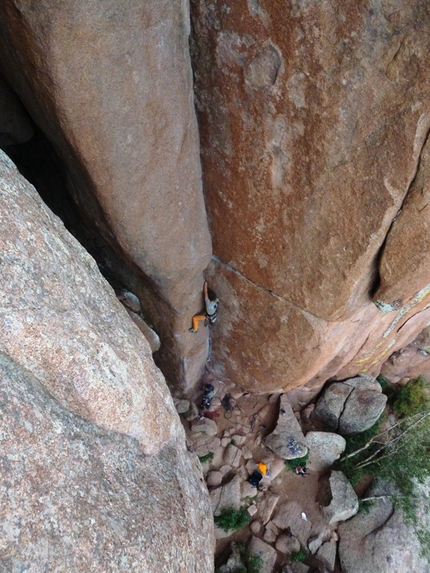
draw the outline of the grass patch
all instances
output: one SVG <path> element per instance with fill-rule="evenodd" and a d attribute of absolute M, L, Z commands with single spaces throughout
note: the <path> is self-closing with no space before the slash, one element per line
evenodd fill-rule
<path fill-rule="evenodd" d="M 241 507 L 241 508 L 237 510 L 232 508 L 226 508 L 222 510 L 219 516 L 214 516 L 214 523 L 226 532 L 233 531 L 240 529 L 249 523 L 250 519 L 250 515 L 245 507 Z"/>
<path fill-rule="evenodd" d="M 288 460 L 284 460 L 284 465 L 290 470 L 294 472 L 297 466 L 306 466 L 309 456 L 309 450 L 305 457 Z"/>
<path fill-rule="evenodd" d="M 212 460 L 214 457 L 214 452 L 209 452 L 209 453 L 203 456 L 199 457 L 199 460 L 202 465 L 208 461 Z"/>
<path fill-rule="evenodd" d="M 399 392 L 393 404 L 393 410 L 399 418 L 404 418 L 409 416 L 413 416 L 419 413 L 425 412 L 430 410 L 430 385 L 423 376 L 419 376 L 418 378 L 410 380 Z"/>
<path fill-rule="evenodd" d="M 298 562 L 302 563 L 306 560 L 307 556 L 307 553 L 302 549 L 299 550 L 290 554 L 289 559 L 293 562 Z"/>

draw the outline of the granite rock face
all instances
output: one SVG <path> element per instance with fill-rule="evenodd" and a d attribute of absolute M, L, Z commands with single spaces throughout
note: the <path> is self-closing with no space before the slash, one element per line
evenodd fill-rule
<path fill-rule="evenodd" d="M 323 506 L 322 511 L 325 518 L 329 524 L 347 520 L 356 514 L 359 508 L 357 495 L 349 481 L 343 473 L 339 471 L 332 471 L 329 476 L 323 478 L 320 483 L 320 488 L 319 495 Z"/>
<path fill-rule="evenodd" d="M 330 428 L 337 430 L 344 435 L 356 434 L 365 431 L 376 423 L 384 410 L 388 397 L 382 393 L 382 389 L 378 382 L 369 376 L 360 376 L 345 381 L 332 383 L 325 388 L 322 395 L 317 402 L 315 410 L 311 413 L 311 418 L 320 420 Z"/>
<path fill-rule="evenodd" d="M 406 525 L 401 513 L 393 508 L 392 502 L 388 499 L 380 499 L 375 501 L 369 513 L 361 512 L 345 523 L 340 524 L 339 529 L 340 539 L 338 551 L 342 569 L 351 573 L 366 573 L 370 571 L 377 571 L 381 573 L 406 573 L 412 571 L 428 571 L 429 562 L 421 556 L 421 546 L 416 536 L 410 526 Z"/>
<path fill-rule="evenodd" d="M 188 332 L 192 315 L 201 310 L 203 278 L 202 273 L 210 259 L 211 247 L 201 186 L 198 134 L 192 95 L 192 78 L 188 46 L 189 20 L 188 3 L 184 0 L 157 0 L 143 3 L 137 0 L 110 1 L 106 4 L 41 0 L 35 10 L 33 0 L 6 0 L 0 7 L 1 69 L 35 121 L 48 137 L 65 166 L 69 190 L 87 219 L 92 221 L 104 238 L 127 262 L 123 271 L 141 273 L 138 294 L 143 302 L 145 312 L 161 337 L 160 361 L 174 383 L 192 383 L 198 379 L 207 356 L 207 339 L 204 333 L 193 337 Z"/>
<path fill-rule="evenodd" d="M 11 160 L 0 151 L 0 301 L 0 396 L 1 476 L 0 493 L 0 571 L 69 572 L 128 572 L 132 570 L 150 571 L 213 572 L 214 535 L 208 494 L 197 458 L 186 450 L 184 432 L 163 376 L 153 362 L 149 344 L 134 324 L 91 258 L 43 203 L 31 185 L 19 175 Z"/>
<path fill-rule="evenodd" d="M 93 259 L 66 230 L 63 224 L 44 204 L 34 189 L 17 171 L 14 164 L 0 151 L 0 298 L 3 304 L 0 319 L 0 350 L 33 373 L 61 404 L 80 416 L 106 429 L 127 434 L 139 440 L 142 450 L 147 453 L 156 453 L 169 439 L 183 436 L 173 402 L 162 375 L 153 362 L 149 345 L 116 298 L 114 292 L 101 275 Z"/>
<path fill-rule="evenodd" d="M 0 352 L 1 435 L 2 443 L 0 498 L 0 571 L 67 572 L 119 573 L 164 571 L 186 573 L 211 573 L 213 569 L 213 526 L 208 498 L 197 459 L 186 451 L 180 440 L 172 440 L 155 455 L 145 456 L 136 440 L 112 431 L 107 431 L 85 420 L 62 406 L 30 372 Z"/>
<path fill-rule="evenodd" d="M 286 394 L 282 394 L 280 398 L 279 414 L 276 426 L 273 432 L 268 435 L 264 440 L 264 445 L 280 457 L 287 460 L 299 458 L 306 456 L 308 449 L 306 445 L 306 439 L 300 425 L 295 416 Z"/>
<path fill-rule="evenodd" d="M 369 3 L 305 2 L 288 5 L 267 1 L 235 3 L 192 0 L 193 48 L 198 116 L 200 125 L 205 194 L 215 253 L 208 273 L 223 303 L 215 332 L 212 356 L 220 374 L 228 378 L 240 372 L 242 386 L 255 391 L 290 390 L 311 380 L 353 376 L 362 371 L 377 374 L 387 356 L 409 343 L 430 320 L 427 286 L 430 278 L 425 254 L 428 237 L 425 200 L 428 183 L 426 142 L 430 126 L 430 90 L 426 71 L 430 64 L 430 11 L 426 0 L 399 0 L 383 9 L 376 0 Z M 402 232 L 407 227 L 405 242 L 411 237 L 410 246 L 403 246 Z M 395 297 L 401 302 L 389 307 Z M 378 269 L 378 255 L 384 250 Z"/>

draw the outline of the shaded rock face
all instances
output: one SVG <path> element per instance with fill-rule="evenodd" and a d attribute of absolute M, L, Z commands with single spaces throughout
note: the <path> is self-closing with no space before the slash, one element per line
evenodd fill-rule
<path fill-rule="evenodd" d="M 201 310 L 202 272 L 209 262 L 211 246 L 202 194 L 197 129 L 193 105 L 191 70 L 188 49 L 189 14 L 186 0 L 143 2 L 132 0 L 124 2 L 110 1 L 106 4 L 82 3 L 69 0 L 37 2 L 37 11 L 32 0 L 18 1 L 8 0 L 0 7 L 1 69 L 38 125 L 46 134 L 64 162 L 70 191 L 88 219 L 92 220 L 103 236 L 127 262 L 129 266 L 143 274 L 138 294 L 163 343 L 160 351 L 161 359 L 174 382 L 191 383 L 199 377 L 207 354 L 207 339 L 204 333 L 194 337 L 188 333 L 191 315 Z"/>
<path fill-rule="evenodd" d="M 33 130 L 30 119 L 23 106 L 16 95 L 6 82 L 2 76 L 0 76 L 0 147 L 26 142 L 33 136 Z"/>
<path fill-rule="evenodd" d="M 60 220 L 47 209 L 34 189 L 17 171 L 14 165 L 4 153 L 0 151 L 0 297 L 3 306 L 0 316 L 0 349 L 34 374 L 61 404 L 80 416 L 106 429 L 128 434 L 137 439 L 144 453 L 156 453 L 169 439 L 184 436 L 172 400 L 162 375 L 153 362 L 149 345 L 116 298 L 114 292 L 102 277 L 94 261 L 65 229 Z"/>
<path fill-rule="evenodd" d="M 185 451 L 178 441 L 173 440 L 152 457 L 142 454 L 137 441 L 121 434 L 105 431 L 64 408 L 30 372 L 0 352 L 0 372 L 2 456 L 0 465 L 3 478 L 0 488 L 0 571 L 65 572 L 123 573 L 131 571 L 159 571 L 209 573 L 213 571 L 213 527 L 207 495 L 197 459 Z"/>
<path fill-rule="evenodd" d="M 252 390 L 292 389 L 320 375 L 325 380 L 338 374 L 344 378 L 364 371 L 376 373 L 389 354 L 411 341 L 430 319 L 426 287 L 430 282 L 426 258 L 418 259 L 426 247 L 425 190 L 428 182 L 426 141 L 430 125 L 429 87 L 426 73 L 429 63 L 429 8 L 425 0 L 399 1 L 383 10 L 377 2 L 367 4 L 326 2 L 285 4 L 266 0 L 239 3 L 192 1 L 193 47 L 198 117 L 200 125 L 205 194 L 216 254 L 208 272 L 223 303 L 216 326 L 212 357 L 220 364 L 219 374 L 231 378 L 239 370 L 242 384 Z M 401 301 L 387 317 L 371 301 L 378 284 L 378 256 L 382 246 L 387 245 L 380 263 L 381 291 L 374 296 L 390 303 L 395 296 Z M 420 220 L 410 248 L 420 247 L 413 259 L 401 243 L 402 230 L 416 217 Z M 412 271 L 414 280 L 398 284 L 398 275 L 408 276 Z M 390 226 L 402 207 L 402 219 Z M 392 277 L 386 269 L 396 268 Z"/>

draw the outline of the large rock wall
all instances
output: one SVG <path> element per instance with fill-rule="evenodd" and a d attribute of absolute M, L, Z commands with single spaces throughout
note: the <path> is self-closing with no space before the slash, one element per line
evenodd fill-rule
<path fill-rule="evenodd" d="M 0 498 L 0 571 L 62 571 L 127 572 L 132 571 L 213 572 L 214 535 L 208 495 L 197 458 L 186 450 L 184 432 L 163 376 L 153 362 L 149 345 L 100 273 L 94 261 L 43 203 L 34 189 L 17 171 L 11 160 L 0 151 L 0 411 L 0 434 L 2 444 Z"/>
<path fill-rule="evenodd" d="M 430 127 L 430 90 L 427 77 L 430 60 L 430 13 L 425 0 L 382 2 L 282 2 L 263 0 L 240 2 L 192 1 L 193 51 L 198 116 L 200 125 L 205 193 L 215 252 L 209 271 L 211 282 L 223 302 L 215 330 L 212 357 L 217 372 L 257 391 L 296 387 L 313 379 L 314 383 L 335 375 L 346 377 L 364 371 L 376 373 L 391 353 L 409 342 L 430 320 L 427 308 L 430 277 L 426 251 L 429 236 L 425 204 L 429 182 L 426 144 Z"/>
<path fill-rule="evenodd" d="M 34 189 L 19 173 L 8 157 L 0 151 L 0 270 L 0 297 L 2 304 L 0 319 L 0 349 L 34 374 L 54 396 L 76 414 L 105 428 L 128 434 L 139 440 L 143 451 L 154 454 L 171 438 L 182 436 L 173 403 L 162 375 L 153 362 L 149 345 L 116 298 L 114 292 L 101 275 L 94 261 L 64 227 L 62 223 L 44 204 Z"/>
<path fill-rule="evenodd" d="M 146 313 L 160 335 L 162 342 L 160 362 L 168 369 L 172 383 L 193 383 L 199 376 L 207 356 L 207 338 L 189 336 L 190 317 L 201 307 L 202 273 L 210 259 L 211 247 L 201 187 L 198 134 L 193 103 L 191 68 L 188 47 L 189 13 L 187 0 L 159 0 L 148 2 L 137 0 L 94 2 L 63 0 L 53 3 L 48 0 L 8 0 L 0 5 L 1 69 L 38 125 L 48 136 L 66 167 L 69 188 L 81 209 L 107 240 L 134 267 L 147 278 L 138 285 Z"/>

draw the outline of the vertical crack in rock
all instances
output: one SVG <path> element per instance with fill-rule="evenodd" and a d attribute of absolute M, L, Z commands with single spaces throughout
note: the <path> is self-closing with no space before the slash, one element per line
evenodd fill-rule
<path fill-rule="evenodd" d="M 348 401 L 354 389 L 355 388 L 351 387 L 351 390 L 348 395 L 345 399 L 343 403 L 342 408 L 339 414 L 337 422 L 336 431 L 338 431 L 340 427 L 340 423 L 341 419 L 346 407 Z"/>
<path fill-rule="evenodd" d="M 430 125 L 425 126 L 425 134 L 418 149 L 416 148 L 417 141 L 414 142 L 414 154 L 417 157 L 414 171 L 407 187 L 406 192 L 397 212 L 393 218 L 378 252 L 375 258 L 375 276 L 373 284 L 370 289 L 370 297 L 373 298 L 380 285 L 380 273 L 379 271 L 380 263 L 387 241 L 389 235 L 397 218 L 398 218 L 403 209 L 416 180 L 419 172 L 423 151 L 429 138 L 430 132 Z M 374 301 L 379 310 L 383 312 L 390 312 L 395 309 L 390 305 L 386 305 L 381 301 Z M 417 126 L 417 137 L 420 130 L 420 119 Z M 428 117 L 424 116 L 424 122 Z M 430 117 L 428 121 L 430 122 Z"/>

